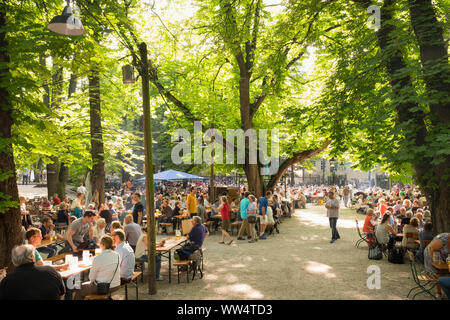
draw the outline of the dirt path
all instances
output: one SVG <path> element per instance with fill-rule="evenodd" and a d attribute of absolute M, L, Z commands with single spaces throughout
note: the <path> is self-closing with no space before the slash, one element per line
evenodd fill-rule
<path fill-rule="evenodd" d="M 388 262 L 386 258 L 380 261 L 367 260 L 367 249 L 362 246 L 358 249 L 354 247 L 357 236 L 355 226 L 355 217 L 362 221 L 363 216 L 358 216 L 353 210 L 347 209 L 341 210 L 341 217 L 338 221 L 338 229 L 342 238 L 333 244 L 329 243 L 331 236 L 328 220 L 323 207 L 308 205 L 307 209 L 297 209 L 293 218 L 286 218 L 280 226 L 280 233 L 265 240 L 260 240 L 253 245 L 245 241 L 236 241 L 230 246 L 217 244 L 221 237 L 218 232 L 205 240 L 205 274 L 202 280 L 197 279 L 187 285 L 183 276 L 181 285 L 176 283 L 176 270 L 171 284 L 166 281 L 158 282 L 158 293 L 153 296 L 147 295 L 147 283 L 141 284 L 140 299 L 222 299 L 226 300 L 235 299 L 387 299 L 405 299 L 409 289 L 413 287 L 409 264 L 395 265 Z M 381 273 L 381 289 L 368 289 L 367 284 L 368 275 L 367 268 L 371 265 L 379 266 Z M 167 279 L 167 263 L 163 262 L 162 273 Z M 417 298 L 427 298 L 422 295 Z"/>

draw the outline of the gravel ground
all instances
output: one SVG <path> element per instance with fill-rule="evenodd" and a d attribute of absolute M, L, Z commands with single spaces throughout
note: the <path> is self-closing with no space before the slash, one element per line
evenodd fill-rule
<path fill-rule="evenodd" d="M 211 235 L 205 241 L 204 279 L 196 279 L 187 285 L 185 275 L 181 277 L 181 283 L 177 284 L 176 267 L 172 272 L 172 283 L 168 284 L 168 263 L 163 260 L 161 274 L 167 279 L 157 283 L 157 295 L 148 295 L 147 284 L 139 282 L 139 300 L 167 299 L 180 300 L 187 299 L 200 300 L 265 299 L 274 300 L 278 299 L 297 300 L 303 299 L 322 300 L 356 299 L 361 300 L 405 299 L 408 292 L 414 285 L 410 272 L 409 264 L 405 259 L 405 265 L 390 264 L 385 257 L 381 261 L 367 260 L 367 247 L 363 245 L 358 249 L 354 245 L 358 237 L 355 226 L 355 218 L 359 219 L 361 228 L 364 216 L 356 214 L 355 210 L 341 208 L 341 216 L 337 224 L 341 239 L 330 244 L 331 232 L 324 207 L 308 204 L 306 209 L 297 209 L 292 218 L 285 218 L 280 226 L 280 233 L 252 244 L 245 241 L 238 241 L 233 235 L 234 243 L 230 246 L 217 243 L 221 240 L 220 232 Z M 370 289 L 366 286 L 369 275 L 366 270 L 372 265 L 379 267 L 381 280 L 380 289 Z M 35 195 L 45 194 L 46 188 L 31 188 L 27 186 L 18 186 L 22 196 L 31 192 Z M 124 299 L 124 291 L 120 290 L 113 298 Z M 130 289 L 129 298 L 134 299 L 134 290 Z M 415 299 L 429 299 L 424 295 L 420 295 Z M 158 240 L 167 236 L 157 235 Z"/>

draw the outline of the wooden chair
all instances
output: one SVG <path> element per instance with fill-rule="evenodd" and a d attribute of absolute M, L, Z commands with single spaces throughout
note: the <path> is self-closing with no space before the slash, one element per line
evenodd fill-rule
<path fill-rule="evenodd" d="M 404 235 L 406 238 L 406 240 L 407 244 L 414 243 L 416 247 L 415 248 L 407 247 L 409 250 L 416 251 L 419 247 L 415 241 L 416 239 L 417 241 L 419 237 L 418 233 L 408 232 Z M 412 242 L 408 240 L 411 239 L 412 239 Z"/>
<path fill-rule="evenodd" d="M 430 292 L 436 286 L 438 277 L 436 275 L 432 275 L 424 273 L 423 271 L 419 272 L 417 268 L 417 264 L 413 252 L 407 251 L 410 262 L 410 266 L 413 279 L 417 286 L 412 288 L 409 292 L 407 296 L 408 298 L 415 290 L 420 289 L 418 292 L 416 292 L 412 298 L 414 300 L 417 295 L 421 293 L 426 293 L 431 296 L 435 301 L 437 297 Z"/>
<path fill-rule="evenodd" d="M 361 233 L 359 226 L 358 220 L 356 218 L 356 227 L 359 238 L 355 244 L 356 247 L 359 248 L 359 245 L 364 242 L 368 243 L 367 242 L 367 237 L 365 233 Z"/>

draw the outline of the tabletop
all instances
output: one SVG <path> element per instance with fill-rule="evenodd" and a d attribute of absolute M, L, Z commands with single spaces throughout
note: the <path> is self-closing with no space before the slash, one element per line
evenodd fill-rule
<path fill-rule="evenodd" d="M 156 251 L 159 252 L 166 252 L 171 250 L 177 246 L 188 240 L 187 237 L 183 236 L 178 240 L 177 241 L 176 237 L 171 237 L 164 239 L 165 241 L 165 243 L 163 247 L 156 247 Z"/>
<path fill-rule="evenodd" d="M 69 278 L 75 275 L 79 274 L 92 268 L 93 257 L 92 256 L 89 260 L 89 262 L 85 264 L 83 264 L 83 261 L 78 261 L 78 263 L 76 267 L 70 268 L 64 271 L 58 271 L 62 278 L 65 279 Z"/>
<path fill-rule="evenodd" d="M 435 262 L 436 261 L 431 261 L 431 263 L 433 266 L 439 270 L 444 270 L 449 271 L 449 266 L 447 262 L 443 261 Z"/>
<path fill-rule="evenodd" d="M 37 247 L 35 248 L 39 248 L 50 245 L 58 243 L 57 242 L 57 240 L 55 239 L 52 241 L 49 239 L 45 240 L 42 240 L 40 244 L 35 246 Z"/>

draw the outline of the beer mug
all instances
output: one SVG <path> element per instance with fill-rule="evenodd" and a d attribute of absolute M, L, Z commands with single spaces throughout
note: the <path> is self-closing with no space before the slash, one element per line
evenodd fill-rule
<path fill-rule="evenodd" d="M 181 233 L 179 229 L 177 229 L 176 232 L 176 240 L 179 240 L 181 237 Z"/>
<path fill-rule="evenodd" d="M 101 253 L 101 249 L 100 248 L 96 248 L 95 251 L 95 256 L 97 256 Z"/>

